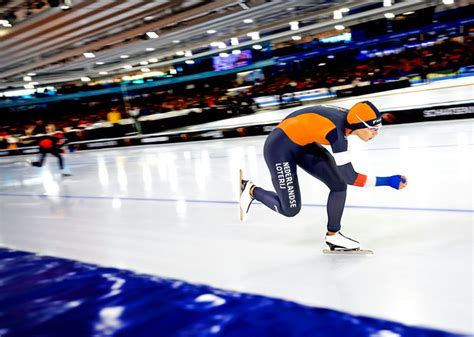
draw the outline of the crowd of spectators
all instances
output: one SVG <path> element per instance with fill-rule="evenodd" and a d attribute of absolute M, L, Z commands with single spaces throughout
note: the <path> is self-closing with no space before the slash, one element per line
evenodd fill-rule
<path fill-rule="evenodd" d="M 456 74 L 461 67 L 474 65 L 474 48 L 472 42 L 461 43 L 454 41 L 446 40 L 427 47 L 407 47 L 385 53 L 381 51 L 377 56 L 371 57 L 366 56 L 362 59 L 356 60 L 361 55 L 359 51 L 350 53 L 338 54 L 327 57 L 300 61 L 292 65 L 291 69 L 281 67 L 281 71 L 275 76 L 261 83 L 261 85 L 254 88 L 255 94 L 261 96 L 271 94 L 279 95 L 281 91 L 287 92 L 298 91 L 316 88 L 330 88 L 335 86 L 365 82 L 376 83 L 403 78 L 413 78 L 418 77 L 422 80 L 428 80 L 428 74 L 443 72 Z"/>
<path fill-rule="evenodd" d="M 204 81 L 164 88 L 153 92 L 130 93 L 128 97 L 107 97 L 99 96 L 82 100 L 55 102 L 29 110 L 10 113 L 0 129 L 0 148 L 12 147 L 14 142 L 7 142 L 10 135 L 27 136 L 48 131 L 78 129 L 83 129 L 101 122 L 117 123 L 121 118 L 130 118 L 130 111 L 136 112 L 135 117 L 193 108 L 210 108 L 222 106 L 235 110 L 235 114 L 253 112 L 257 107 L 251 98 L 262 96 L 274 95 L 317 88 L 331 88 L 335 86 L 368 82 L 374 84 L 389 80 L 418 77 L 427 81 L 430 73 L 446 72 L 456 74 L 461 67 L 474 65 L 474 55 L 473 44 L 468 41 L 462 43 L 455 40 L 443 40 L 429 46 L 406 47 L 373 55 L 356 51 L 309 59 L 297 60 L 287 64 L 281 64 L 263 69 L 265 76 L 263 80 L 250 83 L 242 83 L 231 77 L 218 77 Z M 37 120 L 42 120 L 49 130 L 44 130 L 38 127 Z M 229 89 L 245 86 L 245 90 L 231 92 Z"/>

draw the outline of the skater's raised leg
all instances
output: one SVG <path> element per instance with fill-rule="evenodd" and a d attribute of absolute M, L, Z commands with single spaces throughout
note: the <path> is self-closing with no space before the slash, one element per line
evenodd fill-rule
<path fill-rule="evenodd" d="M 270 173 L 275 192 L 266 190 L 260 187 L 255 187 L 253 191 L 253 197 L 274 211 L 288 217 L 292 217 L 299 213 L 301 206 L 301 197 L 295 163 L 298 149 L 288 138 L 282 131 L 277 129 L 270 134 L 265 143 L 264 150 L 264 157 Z"/>

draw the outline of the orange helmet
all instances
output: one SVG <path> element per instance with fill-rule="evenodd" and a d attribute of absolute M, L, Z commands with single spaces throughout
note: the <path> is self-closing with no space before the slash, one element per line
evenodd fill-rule
<path fill-rule="evenodd" d="M 353 130 L 365 128 L 369 126 L 370 127 L 378 125 L 382 123 L 382 116 L 380 112 L 371 102 L 367 101 L 363 101 L 355 104 L 354 106 L 350 108 L 347 114 L 346 119 L 349 129 Z"/>

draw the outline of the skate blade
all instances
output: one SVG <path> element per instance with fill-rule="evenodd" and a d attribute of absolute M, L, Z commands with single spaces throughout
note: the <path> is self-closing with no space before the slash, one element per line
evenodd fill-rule
<path fill-rule="evenodd" d="M 334 249 L 335 250 L 327 249 L 323 249 L 323 253 L 325 254 L 344 255 L 372 255 L 375 253 L 371 250 L 369 249 L 356 249 L 352 250 Z"/>

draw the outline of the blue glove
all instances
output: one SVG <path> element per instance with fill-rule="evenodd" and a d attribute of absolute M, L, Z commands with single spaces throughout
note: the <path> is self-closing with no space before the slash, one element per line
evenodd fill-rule
<path fill-rule="evenodd" d="M 389 186 L 395 189 L 400 189 L 400 184 L 405 183 L 406 183 L 406 178 L 401 176 L 402 175 L 393 175 L 395 176 L 383 177 L 376 177 L 376 186 Z"/>

